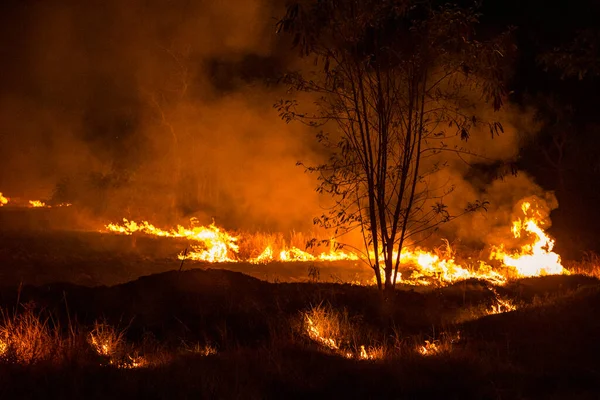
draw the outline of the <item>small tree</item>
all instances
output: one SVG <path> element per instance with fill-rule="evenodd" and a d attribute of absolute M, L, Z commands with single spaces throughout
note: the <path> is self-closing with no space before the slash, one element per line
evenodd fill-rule
<path fill-rule="evenodd" d="M 289 4 L 285 15 L 278 23 L 279 31 L 290 35 L 300 55 L 313 60 L 315 68 L 308 72 L 288 73 L 284 79 L 292 91 L 312 93 L 316 97 L 315 108 L 309 112 L 299 111 L 297 100 L 282 100 L 275 104 L 285 122 L 298 120 L 318 130 L 317 139 L 329 152 L 329 161 L 306 169 L 319 174 L 318 192 L 330 194 L 334 200 L 333 208 L 314 221 L 340 235 L 359 228 L 363 235 L 366 259 L 374 271 L 379 288 L 394 289 L 403 246 L 410 240 L 458 216 L 450 214 L 442 199 L 453 189 L 445 186 L 433 187 L 433 177 L 445 164 L 443 153 L 451 152 L 460 158 L 472 154 L 460 145 L 460 139 L 467 140 L 472 129 L 479 124 L 487 123 L 493 136 L 502 130 L 500 123 L 479 121 L 473 106 L 482 99 L 491 102 L 496 110 L 501 107 L 504 90 L 502 85 L 507 33 L 487 42 L 475 41 L 473 28 L 478 17 L 474 10 L 447 6 L 435 8 L 430 3 L 405 0 L 311 0 Z M 485 203 L 466 204 L 465 213 L 484 207 Z M 383 265 L 385 280 L 380 274 Z"/>

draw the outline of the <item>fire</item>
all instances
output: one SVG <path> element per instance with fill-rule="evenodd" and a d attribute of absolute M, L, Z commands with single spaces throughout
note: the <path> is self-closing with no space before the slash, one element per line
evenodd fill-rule
<path fill-rule="evenodd" d="M 35 208 L 46 207 L 46 205 L 43 201 L 37 200 L 29 200 L 29 203 L 30 207 Z"/>
<path fill-rule="evenodd" d="M 491 315 L 504 313 L 506 312 L 515 311 L 518 307 L 509 299 L 503 299 L 500 295 L 495 289 L 491 288 L 491 289 L 495 296 L 495 303 L 488 311 L 487 309 L 487 314 Z"/>
<path fill-rule="evenodd" d="M 332 350 L 339 350 L 339 345 L 335 339 L 327 335 L 322 332 L 324 329 L 319 325 L 323 324 L 315 320 L 315 318 L 305 313 L 305 318 L 307 334 L 311 339 Z"/>
<path fill-rule="evenodd" d="M 419 346 L 418 348 L 418 352 L 422 355 L 426 356 L 438 354 L 442 352 L 442 350 L 437 341 L 428 341 L 426 340 L 424 345 Z"/>
<path fill-rule="evenodd" d="M 194 226 L 188 228 L 178 225 L 176 229 L 168 230 L 163 230 L 154 226 L 147 221 L 137 223 L 123 218 L 123 224 L 107 224 L 106 229 L 112 232 L 131 235 L 137 232 L 160 237 L 185 238 L 193 242 L 191 246 L 193 250 L 186 255 L 180 254 L 178 259 L 190 259 L 198 261 L 217 262 L 235 262 L 235 254 L 238 252 L 239 248 L 236 242 L 238 238 L 224 231 L 212 224 L 208 226 Z M 196 221 L 192 219 L 192 226 Z"/>
<path fill-rule="evenodd" d="M 44 201 L 40 200 L 27 200 L 20 198 L 11 198 L 4 196 L 2 192 L 0 192 L 0 207 L 7 205 L 10 201 L 10 207 L 17 207 L 40 208 L 68 207 L 72 205 L 71 203 L 64 203 L 49 205 Z"/>
<path fill-rule="evenodd" d="M 552 251 L 554 246 L 554 240 L 549 237 L 540 226 L 543 222 L 541 218 L 541 213 L 533 206 L 531 202 L 525 201 L 521 204 L 521 209 L 524 216 L 514 221 L 511 230 L 515 239 L 532 239 L 534 243 L 529 243 L 522 246 L 518 250 L 511 252 L 506 252 L 503 244 L 493 250 L 489 258 L 502 261 L 503 265 L 514 270 L 517 276 L 526 277 L 543 275 L 562 274 L 569 274 L 562 265 L 560 256 Z"/>
<path fill-rule="evenodd" d="M 506 250 L 504 244 L 492 248 L 489 258 L 490 262 L 479 260 L 463 265 L 456 259 L 450 244 L 446 240 L 444 248 L 431 251 L 417 247 L 411 248 L 403 248 L 400 257 L 401 271 L 398 271 L 396 282 L 411 285 L 451 284 L 457 281 L 471 278 L 485 280 L 497 285 L 505 284 L 509 277 L 522 277 L 553 274 L 568 274 L 561 264 L 560 256 L 552 251 L 555 242 L 542 229 L 544 216 L 536 201 L 523 201 L 519 204 L 518 215 L 512 224 L 511 230 L 513 237 L 521 243 L 520 247 L 514 248 L 510 251 Z M 191 242 L 189 251 L 179 254 L 178 258 L 209 262 L 247 262 L 255 264 L 275 262 L 308 262 L 357 261 L 362 259 L 356 253 L 342 249 L 332 238 L 329 251 L 321 252 L 302 250 L 297 246 L 287 245 L 282 235 L 258 234 L 232 234 L 212 223 L 207 226 L 200 226 L 197 220 L 192 219 L 189 229 L 179 225 L 173 229 L 161 229 L 147 221 L 137 222 L 124 219 L 122 224 L 106 224 L 106 229 L 111 232 L 129 235 L 138 233 L 159 237 L 184 238 Z M 305 237 L 298 233 L 294 243 L 298 243 Z M 383 259 L 379 257 L 381 261 L 380 268 L 383 275 Z M 397 253 L 393 253 L 393 259 L 397 259 Z M 375 259 L 372 252 L 370 258 Z"/>
<path fill-rule="evenodd" d="M 10 199 L 4 196 L 3 195 L 1 191 L 0 193 L 0 207 L 4 206 L 4 205 L 8 204 L 8 203 Z"/>
<path fill-rule="evenodd" d="M 271 262 L 274 260 L 273 255 L 273 251 L 271 247 L 272 246 L 267 246 L 260 255 L 254 258 L 252 258 L 248 261 L 254 264 L 258 264 Z"/>
<path fill-rule="evenodd" d="M 413 250 L 409 249 L 403 249 L 400 259 L 403 265 L 412 265 L 416 267 L 409 276 L 403 279 L 401 274 L 396 281 L 407 284 L 416 285 L 428 285 L 436 281 L 442 283 L 451 283 L 461 280 L 473 278 L 486 280 L 496 284 L 502 284 L 506 282 L 506 278 L 502 275 L 492 269 L 492 267 L 480 261 L 478 265 L 477 269 L 468 269 L 458 264 L 454 259 L 452 254 L 445 256 L 432 253 L 419 248 Z M 447 248 L 450 248 L 446 241 Z"/>
<path fill-rule="evenodd" d="M 433 356 L 452 351 L 454 345 L 458 343 L 461 339 L 461 335 L 459 331 L 455 333 L 444 333 L 437 339 L 425 340 L 423 345 L 419 345 L 416 350 L 423 356 Z"/>
<path fill-rule="evenodd" d="M 303 313 L 305 332 L 308 337 L 313 341 L 343 357 L 361 360 L 376 360 L 384 357 L 384 348 L 381 346 L 369 346 L 361 345 L 355 349 L 349 345 L 349 337 L 353 336 L 357 328 L 349 322 L 346 314 L 339 312 L 332 308 L 319 305 L 313 308 L 307 312 Z"/>

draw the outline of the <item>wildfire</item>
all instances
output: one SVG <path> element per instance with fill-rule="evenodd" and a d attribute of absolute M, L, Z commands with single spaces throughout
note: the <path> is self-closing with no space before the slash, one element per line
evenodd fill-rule
<path fill-rule="evenodd" d="M 560 256 L 552 251 L 555 242 L 543 231 L 543 213 L 534 201 L 522 201 L 517 210 L 520 215 L 514 219 L 511 230 L 513 237 L 522 244 L 508 252 L 504 244 L 493 247 L 489 257 L 490 263 L 480 260 L 463 265 L 458 262 L 450 245 L 445 240 L 445 249 L 430 251 L 418 247 L 412 248 L 403 248 L 400 257 L 401 271 L 398 271 L 396 282 L 411 285 L 448 284 L 458 281 L 472 278 L 485 280 L 497 285 L 503 285 L 510 276 L 522 277 L 553 274 L 568 274 L 561 264 Z M 197 220 L 192 219 L 189 229 L 179 225 L 173 229 L 161 229 L 147 221 L 137 222 L 124 219 L 122 224 L 106 224 L 107 231 L 128 235 L 141 234 L 160 237 L 183 238 L 189 240 L 191 250 L 178 255 L 178 258 L 209 262 L 247 262 L 255 264 L 274 262 L 326 262 L 347 260 L 356 261 L 361 259 L 356 253 L 346 251 L 331 239 L 329 251 L 319 253 L 302 250 L 297 246 L 287 245 L 282 235 L 258 234 L 254 235 L 230 233 L 212 223 L 207 226 L 200 226 Z M 383 276 L 385 266 L 381 260 L 380 268 Z M 393 253 L 393 259 L 397 259 L 397 253 Z M 375 254 L 370 254 L 372 261 Z"/>
<path fill-rule="evenodd" d="M 10 208 L 16 207 L 43 208 L 68 207 L 72 205 L 71 203 L 64 203 L 49 205 L 45 201 L 39 200 L 27 200 L 20 198 L 11 198 L 4 196 L 2 192 L 0 192 L 0 207 L 7 205 L 10 201 Z"/>
<path fill-rule="evenodd" d="M 426 251 L 418 248 L 413 250 L 409 249 L 403 249 L 400 259 L 403 265 L 412 265 L 416 267 L 410 275 L 405 278 L 399 273 L 397 282 L 413 285 L 429 285 L 433 282 L 450 283 L 470 278 L 486 280 L 495 284 L 502 284 L 506 282 L 506 277 L 492 269 L 492 267 L 483 262 L 479 261 L 477 268 L 468 269 L 458 264 L 455 260 L 452 254 L 445 256 Z M 449 245 L 446 241 L 446 245 L 449 250 Z"/>
<path fill-rule="evenodd" d="M 515 239 L 533 239 L 533 243 L 524 244 L 521 248 L 509 253 L 505 251 L 504 244 L 492 250 L 490 258 L 502 261 L 504 266 L 514 269 L 516 275 L 523 277 L 558 274 L 568 274 L 568 271 L 563 268 L 560 256 L 552 251 L 554 246 L 554 240 L 547 235 L 540 226 L 543 222 L 540 213 L 537 208 L 533 207 L 531 202 L 525 201 L 521 204 L 521 209 L 524 216 L 514 221 L 511 229 Z"/>
<path fill-rule="evenodd" d="M 8 204 L 8 203 L 10 199 L 4 196 L 3 195 L 1 191 L 0 193 L 0 207 L 4 206 L 4 205 Z"/>
<path fill-rule="evenodd" d="M 194 226 L 188 228 L 178 225 L 176 229 L 168 230 L 163 230 L 158 228 L 146 221 L 138 223 L 123 218 L 123 224 L 110 224 L 106 226 L 106 229 L 112 232 L 131 235 L 137 232 L 160 237 L 185 238 L 193 242 L 192 247 L 193 250 L 186 255 L 180 254 L 178 259 L 190 259 L 198 261 L 217 262 L 232 262 L 236 261 L 234 255 L 238 252 L 239 248 L 236 242 L 238 238 L 224 231 L 212 224 L 206 227 L 202 226 Z M 192 219 L 192 226 L 197 222 Z"/>
<path fill-rule="evenodd" d="M 343 357 L 361 360 L 376 360 L 384 357 L 384 348 L 380 346 L 369 346 L 361 345 L 355 349 L 350 346 L 348 338 L 357 328 L 348 322 L 347 316 L 329 307 L 317 306 L 305 313 L 303 313 L 305 330 L 306 335 L 313 341 Z"/>

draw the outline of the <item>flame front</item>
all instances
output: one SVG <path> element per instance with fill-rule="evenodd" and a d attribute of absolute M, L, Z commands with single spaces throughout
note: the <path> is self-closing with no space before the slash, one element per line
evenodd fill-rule
<path fill-rule="evenodd" d="M 516 239 L 523 238 L 529 238 L 533 239 L 533 243 L 529 243 L 522 246 L 518 250 L 511 252 L 506 252 L 503 245 L 493 249 L 490 258 L 502 261 L 503 265 L 514 270 L 517 276 L 524 277 L 558 274 L 569 274 L 562 265 L 560 256 L 552 251 L 554 246 L 554 240 L 549 237 L 540 226 L 542 222 L 540 213 L 534 208 L 530 202 L 524 201 L 520 207 L 525 217 L 514 220 L 511 231 Z"/>
<path fill-rule="evenodd" d="M 137 232 L 160 237 L 185 238 L 193 242 L 191 246 L 193 250 L 186 255 L 180 254 L 178 259 L 190 259 L 199 261 L 216 262 L 236 262 L 235 255 L 239 249 L 236 243 L 238 238 L 229 234 L 212 224 L 208 226 L 194 226 L 188 228 L 178 225 L 176 229 L 168 230 L 163 230 L 146 221 L 138 223 L 123 218 L 123 224 L 107 224 L 106 229 L 112 232 L 131 235 Z M 195 219 L 191 222 L 195 223 Z"/>
<path fill-rule="evenodd" d="M 489 257 L 490 263 L 480 260 L 469 262 L 468 266 L 462 265 L 457 261 L 449 243 L 445 240 L 445 249 L 430 251 L 417 247 L 413 248 L 403 248 L 400 257 L 400 265 L 403 271 L 398 271 L 396 282 L 413 285 L 447 284 L 471 278 L 486 280 L 494 284 L 503 285 L 509 277 L 522 277 L 553 274 L 568 274 L 561 264 L 560 256 L 552 251 L 555 242 L 542 230 L 543 220 L 542 212 L 532 202 L 524 201 L 520 204 L 519 213 L 524 216 L 516 217 L 510 230 L 515 239 L 523 243 L 520 247 L 507 251 L 504 244 L 493 247 Z M 193 220 L 190 229 L 179 225 L 176 229 L 163 230 L 146 221 L 138 223 L 124 219 L 122 224 L 110 224 L 106 226 L 107 231 L 129 235 L 137 233 L 160 237 L 184 238 L 190 241 L 190 251 L 179 255 L 179 260 L 187 259 L 210 262 L 247 262 L 255 264 L 274 262 L 356 261 L 362 259 L 356 253 L 346 251 L 338 246 L 334 240 L 330 240 L 330 251 L 321 253 L 305 251 L 294 245 L 288 246 L 281 236 L 264 234 L 248 235 L 234 235 L 218 227 L 214 223 L 208 226 L 198 226 L 197 220 Z M 393 253 L 393 259 L 397 260 L 398 254 Z M 380 266 L 383 274 L 383 260 Z M 372 252 L 370 258 L 375 259 Z M 240 245 L 245 248 L 240 251 Z"/>
<path fill-rule="evenodd" d="M 9 198 L 3 196 L 2 192 L 0 192 L 0 207 L 4 206 L 4 205 L 8 204 L 9 200 Z"/>

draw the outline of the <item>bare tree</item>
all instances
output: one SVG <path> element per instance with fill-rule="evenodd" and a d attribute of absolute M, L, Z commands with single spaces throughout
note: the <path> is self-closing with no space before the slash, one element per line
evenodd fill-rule
<path fill-rule="evenodd" d="M 499 122 L 479 121 L 473 106 L 482 101 L 490 101 L 495 109 L 501 108 L 504 93 L 503 79 L 508 33 L 484 42 L 475 40 L 473 27 L 479 20 L 475 10 L 446 6 L 436 9 L 430 3 L 405 0 L 309 0 L 290 4 L 285 15 L 278 23 L 279 32 L 290 35 L 301 55 L 315 61 L 310 71 L 288 73 L 284 79 L 292 91 L 312 93 L 316 99 L 312 111 L 301 111 L 297 100 L 281 100 L 275 105 L 284 121 L 297 120 L 317 129 L 317 139 L 329 152 L 329 161 L 306 169 L 319 174 L 318 192 L 330 194 L 334 200 L 334 206 L 314 221 L 341 235 L 359 228 L 364 240 L 364 258 L 374 270 L 379 288 L 394 289 L 403 247 L 411 240 L 462 214 L 451 215 L 443 200 L 452 190 L 451 185 L 440 185 L 432 178 L 445 164 L 444 152 L 466 160 L 473 155 L 459 143 L 468 139 L 472 129 L 480 124 L 488 124 L 492 137 L 503 130 Z M 463 214 L 486 206 L 484 202 L 466 204 Z M 385 275 L 382 280 L 380 265 Z"/>

